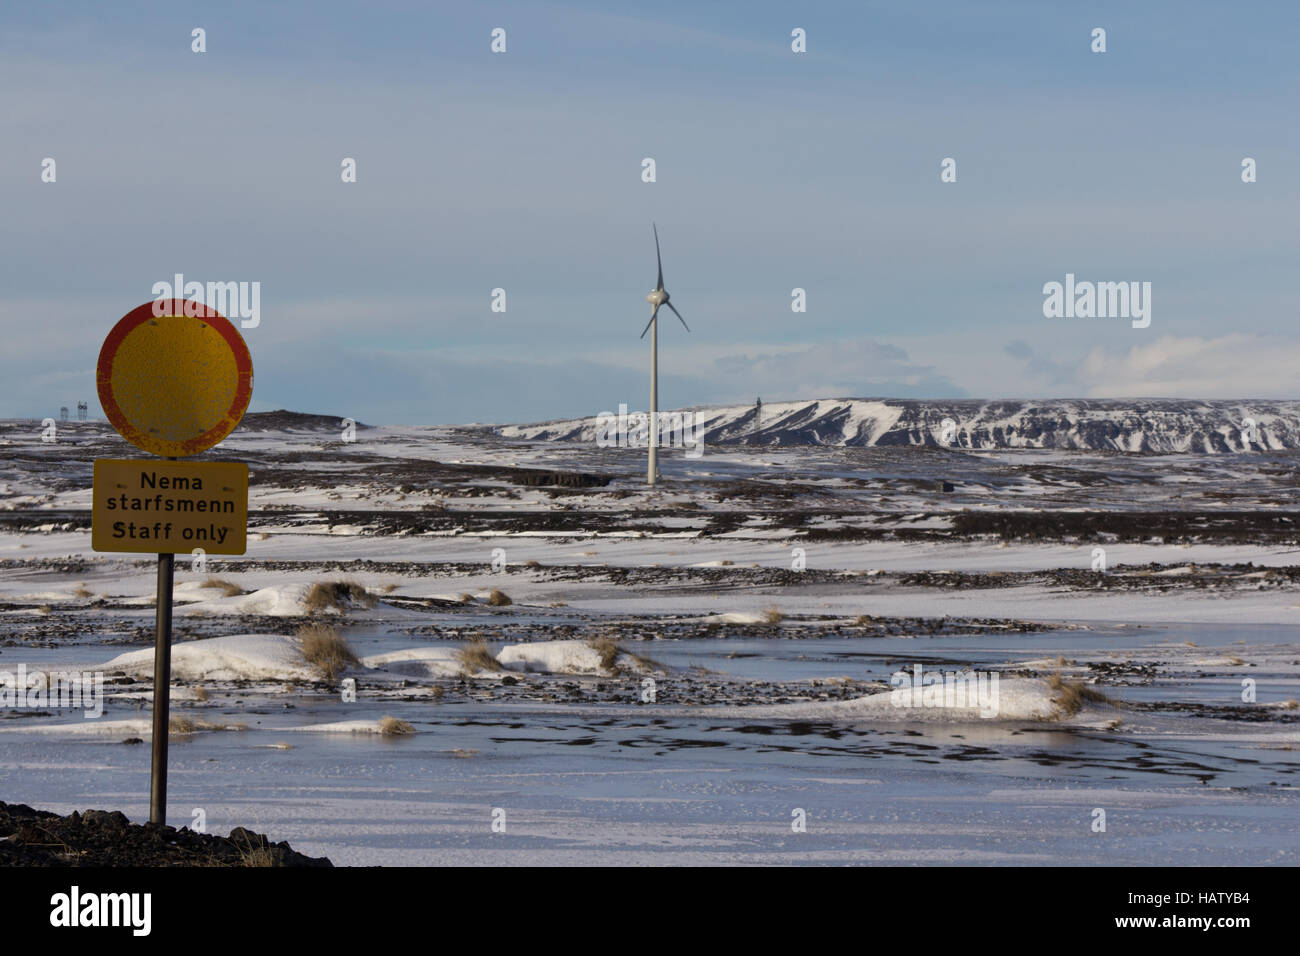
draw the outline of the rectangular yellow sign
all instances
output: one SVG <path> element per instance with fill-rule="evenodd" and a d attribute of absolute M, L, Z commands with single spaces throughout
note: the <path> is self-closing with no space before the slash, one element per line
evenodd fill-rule
<path fill-rule="evenodd" d="M 237 555 L 246 552 L 248 469 L 243 463 L 100 459 L 94 462 L 92 521 L 92 549 L 99 552 L 188 553 L 201 548 L 207 553 Z"/>

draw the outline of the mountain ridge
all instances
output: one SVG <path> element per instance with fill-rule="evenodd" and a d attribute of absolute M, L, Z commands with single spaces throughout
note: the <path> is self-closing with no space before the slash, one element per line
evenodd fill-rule
<path fill-rule="evenodd" d="M 969 449 L 1036 448 L 1153 453 L 1236 453 L 1300 448 L 1300 401 L 1233 399 L 957 399 L 949 400 L 836 398 L 743 405 L 696 406 L 659 412 L 661 417 L 701 414 L 705 445 L 776 446 L 944 446 Z M 586 417 L 492 427 L 502 437 L 535 440 L 596 442 L 599 436 L 608 440 L 620 426 L 617 411 Z M 635 429 L 635 412 L 627 412 L 625 427 Z"/>

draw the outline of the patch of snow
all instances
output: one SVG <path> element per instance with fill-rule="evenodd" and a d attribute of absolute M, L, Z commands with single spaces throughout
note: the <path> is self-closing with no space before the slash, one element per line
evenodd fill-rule
<path fill-rule="evenodd" d="M 171 652 L 172 678 L 187 680 L 237 680 L 241 679 L 314 680 L 318 675 L 301 657 L 297 638 L 284 635 L 257 634 L 242 634 L 175 644 Z M 152 677 L 154 666 L 154 650 L 150 648 L 119 655 L 104 663 L 101 668 L 108 672 L 121 671 L 133 676 Z"/>
<path fill-rule="evenodd" d="M 508 669 L 534 673 L 603 675 L 608 673 L 601 667 L 601 654 L 586 641 L 578 640 L 563 640 L 505 646 L 496 656 L 498 661 Z M 625 670 L 639 671 L 646 669 L 633 656 L 621 652 L 615 659 L 615 667 Z"/>

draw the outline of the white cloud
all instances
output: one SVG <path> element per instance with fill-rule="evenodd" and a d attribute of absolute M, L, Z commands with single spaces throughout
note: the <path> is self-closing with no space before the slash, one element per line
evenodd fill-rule
<path fill-rule="evenodd" d="M 1126 350 L 1095 348 L 1082 361 L 1079 375 L 1088 385 L 1088 396 L 1101 397 L 1288 398 L 1297 395 L 1296 367 L 1300 366 L 1300 341 L 1265 335 L 1231 334 L 1218 337 L 1189 337 L 1163 336 L 1148 344 L 1135 345 Z"/>

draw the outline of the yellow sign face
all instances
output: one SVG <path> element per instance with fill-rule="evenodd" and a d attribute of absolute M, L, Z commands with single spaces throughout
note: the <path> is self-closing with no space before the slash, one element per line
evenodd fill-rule
<path fill-rule="evenodd" d="M 245 554 L 246 548 L 248 469 L 243 463 L 99 459 L 94 462 L 92 521 L 92 549 L 98 552 L 189 553 L 198 548 L 210 554 Z"/>
<path fill-rule="evenodd" d="M 101 403 L 109 420 L 128 441 L 145 451 L 165 457 L 185 457 L 197 454 L 222 441 L 238 424 L 252 397 L 252 364 L 247 347 L 234 325 L 216 312 L 195 301 L 175 301 L 143 304 L 120 320 L 106 339 L 97 365 L 97 385 Z"/>

